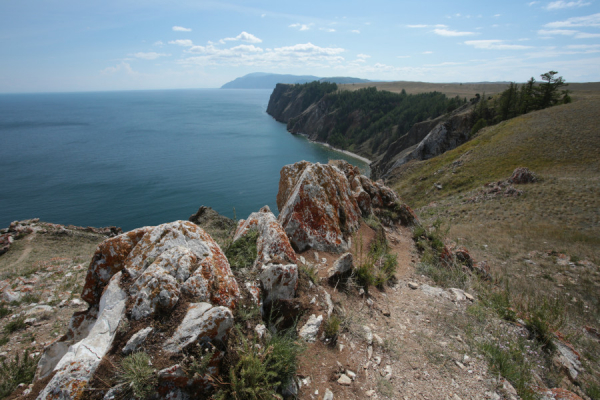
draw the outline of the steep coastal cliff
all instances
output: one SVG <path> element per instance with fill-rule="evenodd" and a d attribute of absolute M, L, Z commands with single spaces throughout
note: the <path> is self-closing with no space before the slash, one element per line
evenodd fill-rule
<path fill-rule="evenodd" d="M 458 98 L 448 99 L 440 93 L 435 92 L 417 95 L 397 94 L 368 88 L 352 92 L 332 90 L 316 90 L 314 82 L 311 87 L 304 85 L 292 85 L 278 84 L 271 96 L 267 110 L 276 120 L 287 124 L 287 130 L 292 133 L 304 135 L 313 141 L 326 143 L 343 150 L 347 150 L 372 160 L 372 176 L 376 179 L 386 177 L 391 170 L 413 159 L 428 159 L 460 145 L 468 140 L 471 127 L 471 116 L 472 104 Z"/>

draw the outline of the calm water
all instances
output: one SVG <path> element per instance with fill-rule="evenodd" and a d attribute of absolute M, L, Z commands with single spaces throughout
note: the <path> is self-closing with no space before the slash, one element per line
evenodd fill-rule
<path fill-rule="evenodd" d="M 333 158 L 344 158 L 366 171 L 366 164 L 287 132 L 284 125 L 273 120 L 265 111 L 271 91 L 267 90 L 189 90 L 55 94 L 0 95 L 0 227 L 5 227 L 14 220 L 38 217 L 45 221 L 86 226 L 118 225 L 127 230 L 146 225 L 153 225 L 178 219 L 186 219 L 202 205 L 209 206 L 232 218 L 234 206 L 238 218 L 244 218 L 267 203 L 276 214 L 276 197 L 281 166 L 302 160 L 325 162 Z"/>

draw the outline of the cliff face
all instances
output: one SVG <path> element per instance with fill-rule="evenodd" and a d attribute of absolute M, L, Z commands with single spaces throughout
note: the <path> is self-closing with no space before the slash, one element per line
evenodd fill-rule
<path fill-rule="evenodd" d="M 424 160 L 429 159 L 455 148 L 469 140 L 471 126 L 470 109 L 466 108 L 441 116 L 433 120 L 416 124 L 404 135 L 394 142 L 380 158 L 371 164 L 371 175 L 373 179 L 385 179 L 394 169 L 411 160 Z"/>
<path fill-rule="evenodd" d="M 375 160 L 371 165 L 371 176 L 375 179 L 386 178 L 392 170 L 413 159 L 422 160 L 431 158 L 455 148 L 468 140 L 471 128 L 471 104 L 465 104 L 457 109 L 440 117 L 414 124 L 410 130 L 395 141 L 372 152 L 369 142 L 356 143 L 353 151 L 361 155 Z M 316 99 L 307 97 L 307 93 L 301 86 L 278 84 L 271 96 L 267 110 L 276 120 L 287 124 L 287 130 L 292 133 L 305 135 L 311 140 L 335 145 L 335 136 L 351 137 L 353 132 L 363 129 L 369 117 L 362 108 L 354 109 L 344 115 L 339 115 L 342 111 L 335 106 L 335 101 L 332 96 L 324 96 Z M 395 126 L 389 134 L 395 131 Z"/>
<path fill-rule="evenodd" d="M 303 93 L 292 85 L 278 83 L 271 94 L 267 109 L 267 113 L 279 122 L 288 123 L 289 120 L 299 115 L 304 111 L 303 104 Z"/>

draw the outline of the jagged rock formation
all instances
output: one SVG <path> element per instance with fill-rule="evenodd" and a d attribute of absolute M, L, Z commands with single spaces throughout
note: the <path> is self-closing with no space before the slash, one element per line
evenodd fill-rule
<path fill-rule="evenodd" d="M 55 374 L 37 398 L 78 398 L 87 387 L 103 358 L 112 347 L 119 326 L 132 327 L 134 321 L 142 321 L 142 327 L 155 327 L 146 338 L 159 344 L 166 353 L 178 353 L 195 342 L 209 343 L 218 348 L 234 322 L 231 309 L 235 307 L 239 294 L 238 285 L 232 274 L 226 257 L 213 239 L 200 228 L 189 222 L 177 221 L 155 227 L 143 227 L 108 240 L 99 245 L 90 265 L 81 297 L 90 304 L 88 310 L 74 315 L 67 334 L 47 348 L 39 364 L 36 375 L 38 379 Z M 156 313 L 174 313 L 178 306 L 184 317 L 174 333 L 165 332 L 157 321 Z M 125 330 L 124 336 L 132 336 L 135 332 Z M 214 358 L 222 357 L 222 353 L 215 352 Z M 187 387 L 188 381 L 183 379 L 182 387 Z M 161 385 L 169 385 L 167 379 Z"/>
<path fill-rule="evenodd" d="M 394 192 L 380 182 L 373 182 L 361 174 L 357 168 L 344 161 L 335 161 L 326 165 L 304 161 L 282 167 L 277 203 L 280 212 L 279 221 L 295 249 L 300 252 L 311 249 L 335 252 L 348 251 L 351 234 L 358 229 L 361 216 L 368 216 L 376 209 L 390 209 L 396 207 L 398 199 Z"/>
<path fill-rule="evenodd" d="M 256 229 L 259 235 L 257 241 L 257 257 L 254 263 L 254 270 L 258 272 L 258 278 L 262 294 L 262 301 L 267 304 L 276 300 L 288 300 L 294 298 L 298 277 L 298 271 L 296 255 L 285 232 L 267 205 L 256 212 L 251 214 L 247 220 L 240 220 L 234 238 L 234 242 L 246 235 L 251 229 Z"/>
<path fill-rule="evenodd" d="M 36 382 L 49 382 L 37 392 L 38 399 L 77 399 L 96 382 L 103 382 L 99 372 L 119 363 L 119 357 L 139 351 L 147 352 L 156 366 L 156 390 L 162 398 L 201 396 L 213 385 L 208 377 L 218 375 L 220 362 L 225 355 L 227 338 L 234 323 L 233 311 L 243 296 L 237 281 L 251 294 L 254 301 L 272 310 L 272 302 L 282 307 L 286 317 L 297 315 L 299 304 L 295 298 L 298 279 L 297 250 L 308 248 L 338 252 L 350 247 L 350 234 L 359 228 L 361 216 L 380 210 L 397 209 L 399 202 L 393 191 L 379 182 L 373 182 L 360 174 L 358 169 L 343 161 L 322 165 L 303 161 L 283 168 L 277 202 L 282 211 L 278 220 L 266 206 L 239 223 L 232 241 L 238 241 L 254 229 L 258 232 L 257 256 L 250 271 L 233 273 L 225 254 L 209 234 L 191 221 L 177 221 L 153 227 L 144 227 L 107 239 L 99 245 L 90 263 L 81 296 L 89 305 L 89 309 L 73 314 L 67 334 L 45 348 L 36 372 Z M 191 373 L 188 355 L 195 350 L 210 356 L 203 373 Z M 352 255 L 348 253 L 336 266 L 334 273 L 343 274 L 352 268 Z M 300 333 L 310 340 L 318 331 L 323 317 L 319 316 L 311 331 Z M 123 386 L 113 384 L 109 396 L 125 395 Z M 202 222 L 208 209 L 202 207 L 192 220 Z M 328 294 L 329 304 L 328 316 L 334 309 Z"/>

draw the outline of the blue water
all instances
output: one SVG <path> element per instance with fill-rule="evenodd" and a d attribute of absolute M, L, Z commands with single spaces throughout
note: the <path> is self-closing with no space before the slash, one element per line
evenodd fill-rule
<path fill-rule="evenodd" d="M 125 230 L 187 218 L 203 204 L 231 218 L 235 207 L 237 218 L 244 218 L 266 204 L 275 212 L 280 168 L 297 161 L 326 162 L 330 159 L 343 158 L 366 171 L 367 165 L 360 161 L 288 133 L 283 125 L 265 113 L 271 90 L 211 90 L 194 90 L 44 94 L 0 95 L 0 227 L 6 227 L 11 221 L 36 217 L 49 222 L 87 226 L 120 226 Z"/>

